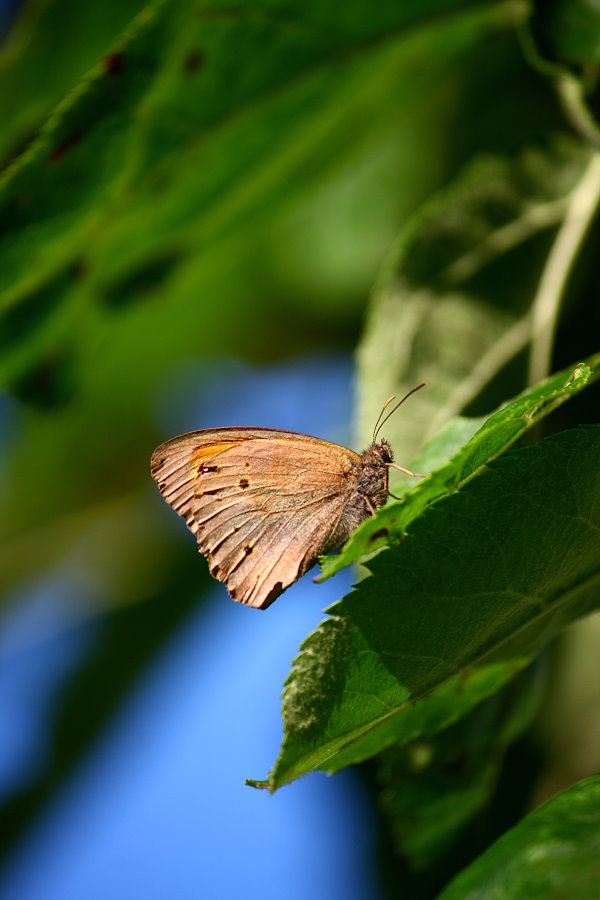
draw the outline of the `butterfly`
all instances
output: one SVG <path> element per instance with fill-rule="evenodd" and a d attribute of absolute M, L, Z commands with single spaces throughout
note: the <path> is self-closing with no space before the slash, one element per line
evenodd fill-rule
<path fill-rule="evenodd" d="M 394 411 L 423 384 L 414 388 L 383 418 L 392 397 L 386 402 L 375 425 L 371 445 L 361 453 L 306 434 L 267 428 L 241 427 L 217 427 L 183 434 L 160 445 L 151 456 L 151 473 L 167 503 L 185 520 L 209 566 L 210 575 L 225 584 L 232 599 L 260 609 L 266 609 L 284 590 L 310 569 L 321 555 L 339 548 L 356 528 L 386 502 L 389 493 L 388 476 L 390 466 L 412 476 L 423 477 L 394 463 L 392 449 L 384 437 L 377 443 L 379 431 Z"/>

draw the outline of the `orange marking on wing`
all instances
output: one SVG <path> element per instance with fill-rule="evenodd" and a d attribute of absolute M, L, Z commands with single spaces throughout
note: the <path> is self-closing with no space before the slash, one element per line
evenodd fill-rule
<path fill-rule="evenodd" d="M 208 465 L 213 458 L 223 451 L 241 442 L 237 440 L 235 440 L 217 442 L 201 446 L 192 453 L 191 462 L 190 479 L 193 481 L 202 474 L 209 470 Z"/>
<path fill-rule="evenodd" d="M 232 440 L 233 441 L 225 441 L 217 442 L 201 446 L 192 452 L 192 463 L 199 464 L 203 463 L 210 459 L 217 454 L 240 442 Z"/>

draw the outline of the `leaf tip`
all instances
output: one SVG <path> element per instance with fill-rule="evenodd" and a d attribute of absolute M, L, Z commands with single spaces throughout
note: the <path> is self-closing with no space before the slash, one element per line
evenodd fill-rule
<path fill-rule="evenodd" d="M 269 780 L 265 779 L 260 780 L 249 778 L 244 779 L 244 785 L 260 790 L 272 790 L 272 786 Z"/>

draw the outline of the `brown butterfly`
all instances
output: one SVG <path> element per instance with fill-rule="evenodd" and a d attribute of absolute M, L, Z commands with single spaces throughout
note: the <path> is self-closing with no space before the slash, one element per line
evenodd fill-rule
<path fill-rule="evenodd" d="M 394 463 L 390 444 L 383 438 L 377 443 L 377 434 L 390 416 L 420 385 L 411 390 L 382 421 L 382 416 L 394 397 L 386 402 L 375 425 L 371 445 L 360 454 L 330 442 L 292 431 L 246 427 L 218 427 L 184 434 L 160 445 L 152 454 L 151 471 L 164 498 L 185 521 L 197 540 L 200 552 L 206 556 L 212 576 L 225 583 L 232 599 L 262 609 L 267 608 L 281 593 L 314 565 L 320 555 L 340 547 L 354 530 L 388 500 L 388 471 L 391 466 L 411 476 L 422 477 Z"/>

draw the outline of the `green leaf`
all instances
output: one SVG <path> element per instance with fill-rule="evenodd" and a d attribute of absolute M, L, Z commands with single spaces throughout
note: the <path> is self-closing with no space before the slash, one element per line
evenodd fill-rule
<path fill-rule="evenodd" d="M 520 900 L 525 897 L 547 900 L 588 900 L 599 895 L 600 885 L 598 862 L 600 858 L 600 776 L 594 776 L 578 783 L 552 798 L 500 838 L 472 864 L 452 881 L 440 896 L 440 900 L 486 900 L 492 896 L 497 900 Z"/>
<path fill-rule="evenodd" d="M 231 263 L 230 235 L 242 232 L 244 252 L 250 262 L 259 248 L 245 244 L 256 231 L 255 216 L 275 217 L 283 200 L 290 210 L 332 158 L 359 151 L 348 146 L 348 134 L 377 100 L 389 126 L 393 108 L 406 102 L 404 70 L 426 45 L 436 59 L 432 35 L 417 28 L 458 3 L 430 2 L 420 14 L 389 2 L 363 16 L 360 7 L 343 15 L 338 8 L 306 7 L 299 18 L 295 5 L 283 3 L 276 14 L 249 6 L 221 16 L 208 8 L 193 9 L 181 0 L 147 3 L 114 42 L 107 37 L 107 54 L 63 97 L 26 149 L 12 161 L 0 179 L 0 205 L 3 227 L 0 237 L 0 314 L 6 317 L 11 349 L 0 365 L 0 383 L 11 383 L 43 353 L 30 327 L 50 323 L 62 334 L 73 325 L 72 315 L 90 307 L 98 326 L 110 327 L 112 316 L 168 284 L 177 301 L 171 301 L 171 315 L 199 316 L 195 340 L 214 350 L 210 330 L 220 334 L 222 319 L 214 304 L 198 303 L 198 280 L 209 290 L 213 267 Z M 507 28 L 509 23 L 488 7 L 445 24 L 439 65 L 476 43 L 483 31 Z M 370 276 L 379 248 L 369 247 L 369 261 L 358 242 L 344 253 L 367 264 L 361 277 Z M 370 119 L 378 149 L 383 122 Z M 55 298 L 44 304 L 35 302 L 40 292 Z M 23 327 L 22 306 L 27 308 L 29 328 Z M 166 341 L 170 331 L 155 323 Z M 205 255 L 215 257 L 209 272 Z"/>
<path fill-rule="evenodd" d="M 105 66 L 114 65 L 114 61 L 106 57 L 118 36 L 136 14 L 147 5 L 147 0 L 92 0 L 79 6 L 74 16 L 71 0 L 41 0 L 35 3 L 25 2 L 20 5 L 16 20 L 0 49 L 0 120 L 3 124 L 0 134 L 0 169 L 8 159 L 19 155 L 38 130 L 51 110 L 78 81 L 102 59 Z"/>
<path fill-rule="evenodd" d="M 588 0 L 554 0 L 549 4 L 537 2 L 537 14 L 533 17 L 531 24 L 541 48 L 546 56 L 554 58 L 557 62 L 587 66 L 600 62 L 600 18 L 597 7 Z"/>
<path fill-rule="evenodd" d="M 321 558 L 323 577 L 327 578 L 349 565 L 362 561 L 375 550 L 400 540 L 410 522 L 432 503 L 460 488 L 466 482 L 481 472 L 488 463 L 502 453 L 529 429 L 560 404 L 600 376 L 600 353 L 586 362 L 562 371 L 535 388 L 527 390 L 486 419 L 471 438 L 456 452 L 456 442 L 474 430 L 481 420 L 476 420 L 469 429 L 468 420 L 453 421 L 414 461 L 413 470 L 427 473 L 444 458 L 444 447 L 449 461 L 421 482 L 398 502 L 388 503 L 355 531 L 338 554 Z M 397 480 L 394 490 L 403 482 Z"/>
<path fill-rule="evenodd" d="M 401 744 L 436 733 L 458 719 L 525 667 L 544 645 L 567 624 L 599 606 L 600 565 L 600 425 L 562 433 L 493 461 L 458 491 L 431 506 L 410 524 L 404 539 L 368 563 L 370 574 L 350 594 L 328 610 L 329 616 L 304 643 L 286 683 L 283 704 L 285 736 L 281 754 L 270 777 L 273 789 L 315 768 L 334 771 L 375 754 L 393 744 Z"/>
<path fill-rule="evenodd" d="M 482 702 L 458 722 L 431 738 L 384 751 L 377 760 L 378 783 L 380 790 L 379 805 L 386 819 L 396 851 L 409 861 L 412 869 L 423 870 L 433 867 L 460 843 L 467 828 L 490 800 L 495 790 L 507 747 L 528 728 L 537 712 L 541 701 L 545 667 L 534 664 L 491 697 Z"/>

